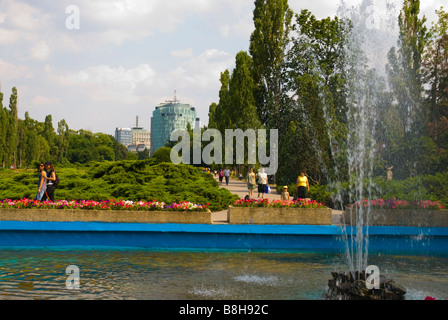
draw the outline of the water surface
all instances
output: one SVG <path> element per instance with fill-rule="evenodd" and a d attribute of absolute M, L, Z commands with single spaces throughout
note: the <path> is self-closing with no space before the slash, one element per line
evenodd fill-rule
<path fill-rule="evenodd" d="M 346 262 L 342 254 L 337 253 L 315 252 L 259 252 L 237 251 L 166 251 L 131 249 L 78 249 L 60 248 L 56 249 L 14 248 L 0 249 L 0 299 L 113 299 L 166 300 L 189 299 L 199 300 L 246 299 L 252 300 L 263 299 L 284 300 L 297 299 L 306 300 L 311 299 L 318 300 L 326 292 L 328 280 L 332 271 L 346 270 Z M 385 255 L 375 254 L 369 256 L 369 263 L 378 265 L 380 272 L 406 288 L 406 298 L 420 300 L 429 295 L 441 299 L 448 299 L 448 256 Z M 71 290 L 66 287 L 66 267 L 74 264 L 80 269 L 80 288 Z"/>

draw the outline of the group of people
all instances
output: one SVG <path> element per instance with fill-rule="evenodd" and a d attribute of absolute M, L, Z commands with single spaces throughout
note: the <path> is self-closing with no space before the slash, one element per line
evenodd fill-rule
<path fill-rule="evenodd" d="M 248 173 L 247 182 L 249 193 L 249 198 L 253 198 L 253 192 L 257 187 L 258 189 L 258 198 L 260 198 L 260 193 L 262 196 L 263 199 L 265 194 L 268 186 L 268 179 L 267 174 L 264 172 L 264 168 L 261 168 L 259 172 L 256 174 L 254 173 L 254 169 L 250 167 L 250 172 Z"/>
<path fill-rule="evenodd" d="M 268 180 L 267 175 L 262 168 L 256 175 L 251 167 L 247 177 L 247 184 L 249 192 L 248 198 L 253 198 L 253 190 L 258 186 L 258 199 L 261 193 L 263 199 L 268 185 Z M 297 196 L 294 198 L 306 199 L 306 192 L 309 191 L 309 182 L 307 177 L 304 171 L 302 171 L 296 182 L 297 192 Z M 290 200 L 290 195 L 288 191 L 288 186 L 283 186 L 281 196 L 281 200 Z"/>
<path fill-rule="evenodd" d="M 253 198 L 254 189 L 258 189 L 258 197 L 264 198 L 265 195 L 269 186 L 267 173 L 266 175 L 264 168 L 261 168 L 258 173 L 254 173 L 254 168 L 250 168 L 246 181 L 247 181 L 248 194 L 249 195 L 245 197 L 249 199 Z M 306 192 L 309 191 L 309 182 L 307 177 L 305 171 L 301 171 L 301 172 L 297 179 L 296 184 L 296 188 L 297 193 L 294 199 L 300 198 L 301 199 L 306 199 Z M 227 186 L 231 175 L 231 172 L 227 166 L 225 169 L 219 169 L 219 171 L 214 171 L 215 175 L 218 174 L 219 178 L 219 184 L 222 185 L 224 178 Z M 281 200 L 290 200 L 290 195 L 288 191 L 288 186 L 283 186 L 281 196 Z"/>
<path fill-rule="evenodd" d="M 223 181 L 224 177 L 227 185 L 229 184 L 229 181 L 231 173 L 228 167 L 224 168 L 226 169 L 220 169 L 218 174 L 219 176 L 219 184 L 222 185 Z"/>
<path fill-rule="evenodd" d="M 54 166 L 52 162 L 48 161 L 49 162 L 41 162 L 39 165 L 38 184 L 38 188 L 36 198 L 36 200 L 47 201 L 45 200 L 50 200 L 54 203 L 54 198 L 56 175 Z"/>

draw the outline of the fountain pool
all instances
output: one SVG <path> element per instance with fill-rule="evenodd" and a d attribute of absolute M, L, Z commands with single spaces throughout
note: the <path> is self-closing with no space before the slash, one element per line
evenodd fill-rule
<path fill-rule="evenodd" d="M 174 299 L 199 300 L 319 300 L 326 291 L 329 277 L 332 271 L 338 271 L 346 268 L 346 260 L 340 253 L 310 250 L 261 251 L 235 250 L 168 250 L 116 248 L 73 247 L 45 248 L 8 247 L 0 251 L 0 299 L 109 299 L 170 300 Z M 427 295 L 441 299 L 448 299 L 448 255 L 416 255 L 371 253 L 369 257 L 370 263 L 376 264 L 382 272 L 407 288 L 406 300 L 423 300 Z M 72 290 L 66 288 L 66 268 L 70 265 L 77 265 L 80 273 L 80 288 Z"/>

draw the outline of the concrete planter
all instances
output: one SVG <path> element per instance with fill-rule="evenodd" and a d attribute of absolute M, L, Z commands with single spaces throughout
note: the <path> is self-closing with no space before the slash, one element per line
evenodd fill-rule
<path fill-rule="evenodd" d="M 274 224 L 281 225 L 285 224 L 304 225 L 332 225 L 332 210 L 329 208 L 300 208 L 278 207 L 234 207 L 230 206 L 228 210 L 228 220 L 230 224 Z"/>
<path fill-rule="evenodd" d="M 105 210 L 86 210 L 64 209 L 4 209 L 0 208 L 0 221 L 41 221 L 64 222 L 82 221 L 83 222 L 107 222 L 140 223 L 174 223 L 197 224 L 211 224 L 211 212 L 166 211 L 139 211 Z"/>
<path fill-rule="evenodd" d="M 414 209 L 372 209 L 369 219 L 369 225 L 374 226 L 401 226 L 424 227 L 448 227 L 448 210 L 436 210 Z M 347 225 L 356 225 L 357 221 L 357 217 L 354 210 L 353 211 L 350 218 L 350 211 L 346 210 L 344 213 L 344 220 Z"/>

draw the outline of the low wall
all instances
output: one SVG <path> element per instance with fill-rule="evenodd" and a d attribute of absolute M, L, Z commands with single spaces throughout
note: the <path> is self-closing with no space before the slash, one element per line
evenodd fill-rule
<path fill-rule="evenodd" d="M 345 234 L 349 240 L 356 231 L 349 228 L 345 232 L 342 227 L 331 225 L 254 225 L 208 224 L 138 223 L 78 222 L 8 221 L 0 221 L 0 249 L 7 247 L 61 247 L 92 248 L 96 247 L 169 249 L 180 250 L 201 249 L 224 250 L 306 250 L 344 253 L 346 249 Z M 448 228 L 387 227 L 373 226 L 369 228 L 369 253 L 398 253 L 402 252 L 428 255 L 448 253 Z"/>
<path fill-rule="evenodd" d="M 8 209 L 0 208 L 0 221 L 35 221 L 72 222 L 76 221 L 89 222 L 100 222 L 143 223 L 174 223 L 197 224 L 211 224 L 211 212 L 166 211 L 137 211 L 115 210 L 87 210 L 65 209 Z"/>
<path fill-rule="evenodd" d="M 372 209 L 369 216 L 369 226 L 399 226 L 422 227 L 448 227 L 448 210 L 436 210 L 414 209 Z M 349 225 L 356 225 L 358 219 L 354 209 L 350 215 L 350 209 L 343 212 L 344 218 L 344 222 Z"/>
<path fill-rule="evenodd" d="M 277 207 L 234 207 L 230 206 L 228 210 L 228 220 L 230 224 L 269 224 L 282 225 L 286 224 L 299 225 L 332 225 L 332 210 L 329 208 L 299 208 Z"/>

